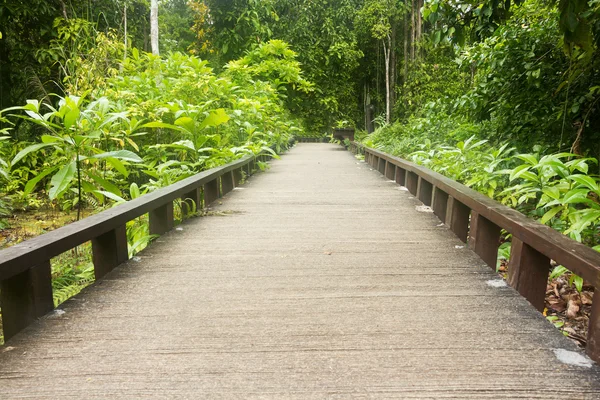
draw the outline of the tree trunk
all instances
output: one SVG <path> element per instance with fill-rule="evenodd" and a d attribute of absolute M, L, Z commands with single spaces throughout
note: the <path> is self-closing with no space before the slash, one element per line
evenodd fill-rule
<path fill-rule="evenodd" d="M 128 29 L 127 22 L 128 24 L 127 17 L 127 3 L 126 1 L 123 8 L 124 12 L 124 60 L 128 59 L 127 58 L 127 51 L 128 43 L 127 39 Z"/>
<path fill-rule="evenodd" d="M 390 107 L 390 118 L 392 121 L 394 117 L 393 112 L 395 107 L 396 99 L 396 91 L 395 91 L 397 80 L 397 55 L 396 51 L 397 33 L 397 25 L 395 19 L 392 23 L 391 35 L 390 46 Z"/>
<path fill-rule="evenodd" d="M 62 9 L 62 13 L 65 20 L 66 20 L 70 19 L 68 18 L 67 9 L 66 5 L 63 0 L 60 0 L 60 2 Z"/>
<path fill-rule="evenodd" d="M 158 0 L 151 0 L 151 17 L 150 15 L 151 30 L 150 34 L 151 40 L 151 46 L 152 54 L 159 55 L 159 40 L 158 35 L 159 37 L 158 16 Z"/>
<path fill-rule="evenodd" d="M 415 47 L 416 47 L 420 41 L 422 33 L 422 16 L 420 11 L 422 4 L 422 0 L 416 0 L 417 6 L 417 11 L 416 9 L 417 16 L 416 21 L 416 25 L 415 32 L 416 30 L 415 39 Z M 421 53 L 420 49 L 416 48 L 415 53 L 417 58 L 421 57 Z"/>
<path fill-rule="evenodd" d="M 365 81 L 363 87 L 363 107 L 364 115 L 365 131 L 369 132 L 368 131 L 368 85 L 367 81 Z"/>
<path fill-rule="evenodd" d="M 412 0 L 411 5 L 411 42 L 410 57 L 411 61 L 415 61 L 415 52 L 416 42 L 415 44 L 416 35 L 415 24 L 416 20 L 415 9 L 416 5 L 414 4 L 419 0 Z"/>
<path fill-rule="evenodd" d="M 391 38 L 388 34 L 387 41 L 387 47 L 385 39 L 382 41 L 384 53 L 385 63 L 385 74 L 386 96 L 386 114 L 385 121 L 386 119 L 386 124 L 390 124 L 391 108 L 391 101 L 390 78 L 390 62 L 391 42 Z"/>
<path fill-rule="evenodd" d="M 405 9 L 404 13 L 403 38 L 403 82 L 407 82 L 408 70 L 409 53 L 408 50 L 409 42 L 408 17 L 408 13 Z"/>

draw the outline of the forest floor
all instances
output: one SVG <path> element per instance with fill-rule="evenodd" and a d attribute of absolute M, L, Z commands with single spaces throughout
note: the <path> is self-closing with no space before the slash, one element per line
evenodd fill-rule
<path fill-rule="evenodd" d="M 8 219 L 9 227 L 4 229 L 0 230 L 0 249 L 6 248 L 18 243 L 61 227 L 77 220 L 77 211 L 65 212 L 52 209 L 41 208 L 41 209 L 24 212 L 18 212 Z M 90 215 L 92 210 L 84 210 L 84 216 Z"/>
<path fill-rule="evenodd" d="M 587 335 L 589 320 L 591 312 L 592 299 L 594 294 L 594 287 L 584 283 L 581 293 L 573 285 L 569 284 L 570 274 L 565 274 L 547 282 L 544 316 L 568 337 L 574 341 L 580 347 L 585 348 L 587 341 Z M 504 260 L 498 270 L 502 277 L 507 281 L 507 264 Z"/>

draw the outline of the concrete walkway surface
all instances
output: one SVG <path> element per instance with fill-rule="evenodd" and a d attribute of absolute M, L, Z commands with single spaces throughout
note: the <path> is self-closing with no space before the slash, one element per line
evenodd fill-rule
<path fill-rule="evenodd" d="M 138 399 L 142 398 L 231 399 L 345 399 L 349 398 L 454 399 L 600 399 L 600 368 L 564 364 L 556 357 L 578 349 L 511 288 L 502 285 L 500 278 L 408 193 L 335 144 L 300 144 L 271 164 L 270 171 L 252 176 L 247 183 L 221 199 L 208 216 L 187 221 L 97 283 L 15 337 L 6 347 L 0 349 L 0 399 Z"/>

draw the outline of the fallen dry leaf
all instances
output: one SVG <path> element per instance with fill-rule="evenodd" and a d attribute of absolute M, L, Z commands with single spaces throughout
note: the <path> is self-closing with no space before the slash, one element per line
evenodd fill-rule
<path fill-rule="evenodd" d="M 567 317 L 571 318 L 575 318 L 580 308 L 576 300 L 570 299 L 568 302 L 567 311 L 566 313 Z"/>
<path fill-rule="evenodd" d="M 558 298 L 559 296 L 560 298 L 559 290 L 558 292 L 557 284 L 555 283 L 553 283 L 554 292 Z"/>

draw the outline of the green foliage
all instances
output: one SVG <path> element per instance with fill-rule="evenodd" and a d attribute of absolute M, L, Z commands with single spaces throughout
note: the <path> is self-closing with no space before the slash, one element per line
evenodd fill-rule
<path fill-rule="evenodd" d="M 91 251 L 91 243 L 88 242 L 75 249 L 71 250 L 56 257 L 51 260 L 52 281 L 54 304 L 56 307 L 94 282 L 95 278 L 93 264 L 91 260 L 92 256 Z"/>
<path fill-rule="evenodd" d="M 28 146 L 15 155 L 11 163 L 12 167 L 18 165 L 20 161 L 31 153 L 43 150 L 50 150 L 54 159 L 52 163 L 38 173 L 24 188 L 24 195 L 28 195 L 41 179 L 52 174 L 48 193 L 50 200 L 61 199 L 68 199 L 68 195 L 71 191 L 76 195 L 73 199 L 64 204 L 63 208 L 68 209 L 82 203 L 84 192 L 93 195 L 102 203 L 106 198 L 121 200 L 121 191 L 107 179 L 107 173 L 118 171 L 118 167 L 113 170 L 106 166 L 113 165 L 123 166 L 130 162 L 135 163 L 143 162 L 141 158 L 131 151 L 122 149 L 118 150 L 102 149 L 102 132 L 118 131 L 119 125 L 128 120 L 125 114 L 116 115 L 106 112 L 111 107 L 105 99 L 92 102 L 86 106 L 83 98 L 75 96 L 60 98 L 57 108 L 34 100 L 29 100 L 26 106 L 11 108 L 25 113 L 16 116 L 44 128 L 48 134 L 41 136 L 42 142 Z M 99 164 L 103 166 L 103 176 L 91 168 Z M 76 184 L 75 190 L 70 191 L 72 184 Z M 49 112 L 45 113 L 42 107 L 47 108 Z M 87 174 L 87 179 L 81 177 Z"/>
<path fill-rule="evenodd" d="M 279 19 L 274 9 L 274 0 L 229 0 L 225 1 L 217 0 L 204 0 L 204 4 L 208 7 L 210 18 L 203 21 L 211 27 L 205 31 L 213 54 L 217 57 L 221 64 L 241 57 L 245 51 L 250 49 L 255 45 L 268 41 L 272 36 L 271 25 Z M 200 30 L 205 27 L 195 27 Z"/>
<path fill-rule="evenodd" d="M 194 15 L 191 11 L 188 0 L 171 0 L 167 1 L 159 2 L 159 30 L 160 38 L 159 42 L 161 54 L 165 54 L 178 51 L 183 53 L 192 47 L 196 38 L 191 28 L 194 24 Z"/>
<path fill-rule="evenodd" d="M 305 79 L 314 84 L 314 90 L 307 93 L 298 93 L 289 100 L 293 104 L 291 111 L 305 121 L 307 130 L 321 134 L 329 131 L 335 120 L 342 119 L 358 122 L 360 118 L 357 100 L 362 89 L 359 83 L 363 72 L 360 68 L 360 61 L 365 55 L 358 42 L 355 23 L 355 15 L 362 1 L 350 0 L 340 0 L 333 2 L 278 0 L 274 4 L 277 21 L 271 24 L 274 38 L 281 39 L 289 43 L 291 48 L 298 54 L 298 60 L 303 68 Z"/>
<path fill-rule="evenodd" d="M 459 67 L 454 56 L 454 49 L 448 45 L 436 47 L 427 52 L 424 58 L 417 61 L 410 70 L 403 85 L 398 88 L 399 94 L 399 100 L 396 106 L 395 115 L 402 120 L 415 116 L 420 117 L 428 117 L 435 113 L 445 113 L 452 114 L 456 112 L 454 101 L 468 91 L 470 86 L 470 73 L 463 68 Z"/>

